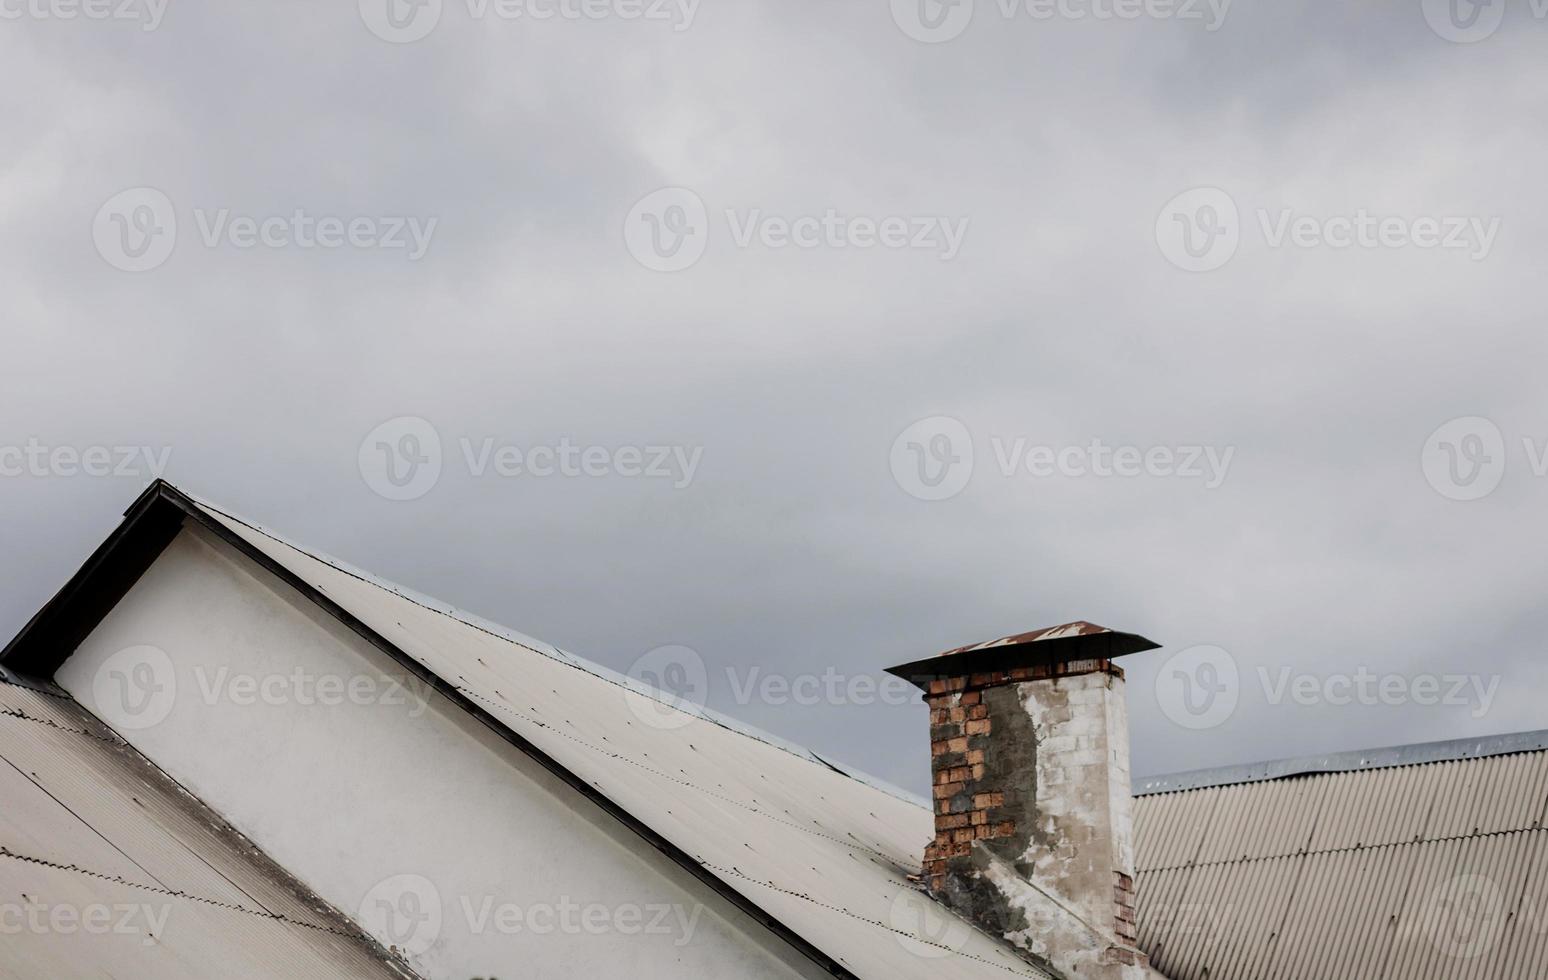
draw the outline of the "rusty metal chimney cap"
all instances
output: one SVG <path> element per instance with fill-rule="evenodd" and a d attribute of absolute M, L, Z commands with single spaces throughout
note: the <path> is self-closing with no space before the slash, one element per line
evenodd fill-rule
<path fill-rule="evenodd" d="M 1109 660 L 1116 657 L 1158 648 L 1158 644 L 1140 635 L 1117 631 L 1086 621 L 1076 621 L 953 649 L 932 657 L 886 669 L 890 673 L 926 689 L 930 680 L 979 673 L 994 673 L 1021 667 L 1085 660 Z"/>

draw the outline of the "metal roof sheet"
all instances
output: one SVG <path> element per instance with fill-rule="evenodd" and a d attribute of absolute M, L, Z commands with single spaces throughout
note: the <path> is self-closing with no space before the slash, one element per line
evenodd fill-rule
<path fill-rule="evenodd" d="M 456 691 L 696 861 L 731 888 L 857 976 L 938 980 L 943 971 L 960 977 L 1046 976 L 1004 945 L 925 898 L 909 877 L 918 873 L 924 847 L 933 836 L 932 813 L 922 802 L 840 771 L 810 752 L 664 701 L 635 683 L 539 641 L 487 624 L 295 546 L 206 502 L 195 501 L 207 516 L 446 682 Z"/>
<path fill-rule="evenodd" d="M 1541 885 L 1548 873 L 1548 757 L 1538 732 L 1487 740 L 1467 740 L 1320 758 L 1327 771 L 1305 771 L 1305 760 L 1229 771 L 1223 783 L 1142 795 L 1135 800 L 1138 942 L 1161 972 L 1178 980 L 1241 978 L 1347 978 L 1353 980 L 1432 978 L 1535 978 L 1548 976 L 1548 893 Z M 1188 785 L 1190 779 L 1147 781 L 1143 785 Z M 1259 774 L 1255 782 L 1234 778 L 1244 771 Z M 1279 768 L 1288 774 L 1275 778 L 1260 775 Z"/>
<path fill-rule="evenodd" d="M 123 980 L 201 980 L 208 977 L 322 976 L 356 978 L 405 978 L 413 974 L 306 891 L 70 699 L 0 681 L 0 898 L 5 936 L 0 943 L 0 977 L 114 977 Z"/>
<path fill-rule="evenodd" d="M 1290 776 L 1322 772 L 1344 772 L 1415 765 L 1427 763 L 1540 751 L 1548 748 L 1548 729 L 1342 752 L 1244 764 L 1134 779 L 1133 794 L 1139 796 L 1205 787 L 1274 780 Z"/>

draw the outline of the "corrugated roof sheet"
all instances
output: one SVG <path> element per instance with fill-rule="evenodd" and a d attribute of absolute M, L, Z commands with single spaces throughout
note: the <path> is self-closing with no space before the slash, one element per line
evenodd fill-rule
<path fill-rule="evenodd" d="M 1392 980 L 1548 977 L 1548 835 L 1542 827 L 1548 802 L 1548 755 L 1534 734 L 1491 741 L 1472 740 L 1324 759 L 1329 771 L 1234 782 L 1230 773 L 1216 774 L 1226 783 L 1139 796 L 1135 804 L 1139 941 L 1159 970 L 1177 980 L 1254 978 Z M 1373 759 L 1392 760 L 1386 768 L 1374 768 Z"/>
<path fill-rule="evenodd" d="M 1002 944 L 924 899 L 907 875 L 918 873 L 925 844 L 933 837 L 932 815 L 923 802 L 837 770 L 807 751 L 734 726 L 723 719 L 657 700 L 634 683 L 551 646 L 473 618 L 313 553 L 201 501 L 205 514 L 336 604 L 701 864 L 724 882 L 857 976 L 937 980 L 944 975 L 966 977 L 1045 976 Z M 672 715 L 667 725 L 649 725 L 641 718 Z"/>
<path fill-rule="evenodd" d="M 209 977 L 294 977 L 403 978 L 412 974 L 292 880 L 72 700 L 0 680 L 0 933 L 0 977 L 113 977 L 122 980 L 202 980 Z"/>

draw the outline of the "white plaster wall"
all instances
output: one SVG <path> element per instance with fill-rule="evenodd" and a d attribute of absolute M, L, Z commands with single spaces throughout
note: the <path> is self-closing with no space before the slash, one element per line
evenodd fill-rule
<path fill-rule="evenodd" d="M 818 977 L 816 967 L 448 700 L 407 686 L 393 695 L 383 678 L 408 679 L 401 667 L 291 589 L 204 530 L 186 529 L 57 673 L 60 684 L 320 895 L 385 943 L 405 948 L 414 967 L 430 978 L 517 977 Z M 150 661 L 158 692 L 135 700 L 140 714 L 127 714 L 112 692 L 124 690 L 126 668 Z M 346 684 L 358 685 L 353 704 Z"/>

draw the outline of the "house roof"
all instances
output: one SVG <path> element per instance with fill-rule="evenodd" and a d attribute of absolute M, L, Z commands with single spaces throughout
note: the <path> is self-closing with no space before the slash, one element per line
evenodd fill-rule
<path fill-rule="evenodd" d="M 910 879 L 933 829 L 928 805 L 794 746 L 691 705 L 666 703 L 638 684 L 573 655 L 369 576 L 160 483 L 129 511 L 129 520 L 0 656 L 0 666 L 47 678 L 188 519 L 226 539 L 400 661 L 836 975 L 907 977 L 1043 975 L 995 940 L 925 898 Z M 1235 977 L 1548 977 L 1548 830 L 1548 733 L 1540 732 L 1298 759 L 1135 780 L 1138 942 L 1159 971 L 1178 980 Z M 17 830 L 0 821 L 0 871 L 10 862 Z M 93 869 L 74 858 L 50 874 Z M 76 727 L 97 723 L 69 704 Z M 51 768 L 68 771 L 75 763 L 61 757 Z"/>
<path fill-rule="evenodd" d="M 184 519 L 196 521 L 234 545 L 401 662 L 825 968 L 838 975 L 937 979 L 943 971 L 961 977 L 1047 976 L 1007 947 L 925 896 L 915 881 L 924 847 L 933 837 L 933 816 L 923 803 L 861 779 L 810 753 L 645 692 L 640 686 L 547 644 L 482 622 L 310 551 L 164 483 L 156 484 L 131 508 L 124 526 L 4 652 L 3 663 L 49 677 L 73 646 L 159 553 Z"/>
<path fill-rule="evenodd" d="M 1548 977 L 1548 784 L 1548 732 L 1380 749 L 1138 781 L 1135 810 L 1138 941 L 1160 971 L 1176 980 L 1234 977 L 1404 978 Z"/>
<path fill-rule="evenodd" d="M 0 880 L 0 902 L 6 907 L 5 935 L 0 944 L 0 975 L 18 977 L 112 976 L 124 980 L 200 980 L 207 977 L 329 976 L 365 980 L 402 980 L 414 974 L 291 878 L 66 695 L 26 687 L 0 677 Z"/>

